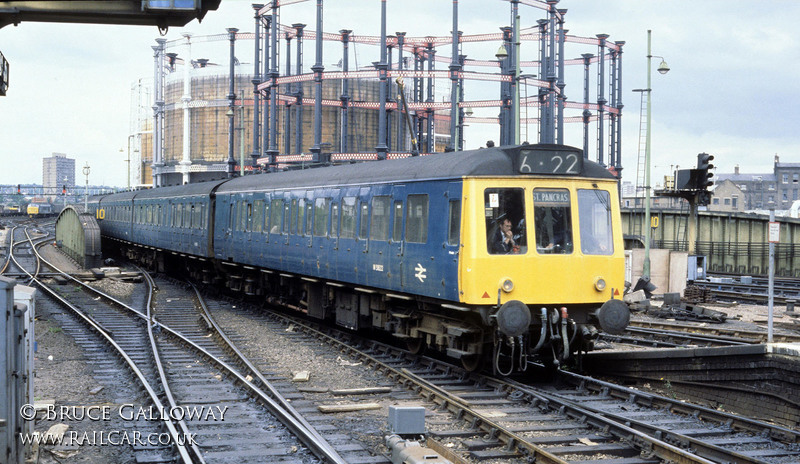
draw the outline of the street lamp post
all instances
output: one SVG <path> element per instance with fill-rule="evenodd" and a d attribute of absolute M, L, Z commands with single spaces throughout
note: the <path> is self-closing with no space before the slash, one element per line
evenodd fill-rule
<path fill-rule="evenodd" d="M 647 30 L 647 102 L 645 159 L 645 217 L 643 230 L 646 230 L 645 237 L 645 247 L 642 277 L 649 279 L 651 274 L 650 257 L 650 241 L 651 229 L 650 225 L 651 221 L 650 214 L 651 186 L 651 168 L 650 170 L 651 159 L 651 60 L 653 56 L 651 52 L 651 30 Z M 670 70 L 662 56 L 655 56 L 662 59 L 657 71 L 662 74 L 666 74 Z"/>
<path fill-rule="evenodd" d="M 90 171 L 90 167 L 87 161 L 86 163 L 82 170 L 85 176 L 85 212 L 88 212 L 88 178 Z"/>

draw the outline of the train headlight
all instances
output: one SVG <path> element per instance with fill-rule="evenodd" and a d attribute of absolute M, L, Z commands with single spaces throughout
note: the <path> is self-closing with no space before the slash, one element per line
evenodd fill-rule
<path fill-rule="evenodd" d="M 595 282 L 595 286 L 596 290 L 601 292 L 605 290 L 606 286 L 606 281 L 602 278 L 598 278 Z"/>
<path fill-rule="evenodd" d="M 514 289 L 514 284 L 512 280 L 507 278 L 501 282 L 501 287 L 504 292 L 509 293 Z"/>

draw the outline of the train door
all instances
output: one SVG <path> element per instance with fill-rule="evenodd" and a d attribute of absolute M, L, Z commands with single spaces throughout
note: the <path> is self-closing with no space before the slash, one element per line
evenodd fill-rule
<path fill-rule="evenodd" d="M 402 254 L 401 258 L 402 272 L 402 289 L 406 292 L 443 298 L 446 293 L 445 285 L 455 286 L 457 267 L 449 266 L 453 270 L 448 272 L 449 255 L 449 251 L 458 249 L 458 244 L 448 245 L 449 215 L 454 214 L 450 209 L 460 205 L 451 205 L 448 199 L 448 187 L 439 183 L 414 190 L 422 193 L 414 193 L 413 189 L 405 195 L 402 229 L 396 233 L 402 235 Z M 432 211 L 436 212 L 434 221 L 431 216 Z M 397 215 L 401 214 L 398 210 Z"/>
<path fill-rule="evenodd" d="M 299 273 L 302 265 L 302 256 L 305 249 L 300 246 L 305 243 L 303 236 L 303 222 L 305 210 L 305 200 L 302 196 L 302 192 L 293 192 L 290 199 L 288 199 L 290 206 L 288 210 L 289 218 L 289 229 L 287 237 L 287 245 L 285 259 L 285 266 L 289 269 L 297 270 Z"/>
<path fill-rule="evenodd" d="M 249 244 L 249 257 L 251 261 L 256 261 L 261 255 L 263 248 L 263 236 L 264 224 L 265 202 L 262 196 L 257 199 L 254 197 L 252 205 L 251 228 L 250 232 L 251 238 Z"/>
<path fill-rule="evenodd" d="M 358 206 L 357 197 L 358 189 L 348 189 L 341 198 L 339 212 L 340 220 L 338 250 L 341 267 L 339 271 L 339 279 L 349 281 L 356 281 L 359 255 L 361 255 L 357 236 Z"/>
<path fill-rule="evenodd" d="M 314 198 L 312 190 L 304 192 L 304 200 L 302 204 L 304 211 L 302 218 L 303 225 L 299 225 L 302 231 L 302 237 L 299 248 L 300 252 L 304 258 L 302 269 L 305 275 L 313 275 L 318 273 L 316 262 L 314 258 L 316 254 L 313 248 L 313 228 L 314 206 Z"/>
<path fill-rule="evenodd" d="M 242 209 L 241 233 L 242 239 L 240 243 L 241 262 L 246 263 L 251 263 L 255 260 L 251 252 L 253 248 L 254 206 L 252 195 L 248 197 L 244 197 L 241 203 L 243 210 Z"/>
<path fill-rule="evenodd" d="M 390 275 L 392 276 L 389 280 L 391 287 L 400 289 L 404 287 L 404 266 L 405 244 L 403 235 L 404 229 L 404 218 L 406 206 L 407 187 L 402 185 L 392 187 L 391 224 L 390 241 L 392 248 L 392 253 L 390 257 Z"/>
<path fill-rule="evenodd" d="M 366 270 L 368 274 L 367 281 L 371 286 L 388 287 L 392 279 L 391 268 L 392 262 L 396 260 L 398 251 L 396 244 L 390 244 L 391 232 L 392 200 L 390 187 L 376 186 L 371 188 L 373 194 L 370 201 L 369 247 L 366 256 L 367 263 Z"/>
<path fill-rule="evenodd" d="M 358 282 L 365 281 L 371 270 L 367 263 L 367 254 L 369 250 L 369 229 L 370 209 L 369 211 L 370 200 L 369 196 L 370 188 L 361 188 L 358 194 L 356 206 L 358 211 L 357 230 L 356 234 L 357 240 L 354 256 L 356 266 L 356 270 L 355 274 Z"/>

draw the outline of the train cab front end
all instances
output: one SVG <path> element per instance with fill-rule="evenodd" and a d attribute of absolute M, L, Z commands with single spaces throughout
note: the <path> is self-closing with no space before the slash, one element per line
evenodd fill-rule
<path fill-rule="evenodd" d="M 493 337 L 495 370 L 501 373 L 524 369 L 530 356 L 558 365 L 571 358 L 575 352 L 589 351 L 599 331 L 618 332 L 628 325 L 629 310 L 621 300 L 624 287 L 624 255 L 616 180 L 558 176 L 478 177 L 464 181 L 463 239 L 459 273 L 459 285 L 462 302 L 472 307 L 480 307 L 486 323 L 495 328 Z"/>

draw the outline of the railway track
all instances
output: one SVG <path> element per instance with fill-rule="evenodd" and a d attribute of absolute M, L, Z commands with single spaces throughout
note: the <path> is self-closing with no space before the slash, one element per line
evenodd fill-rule
<path fill-rule="evenodd" d="M 370 341 L 357 341 L 337 331 L 310 326 L 294 318 L 270 314 L 274 322 L 301 328 L 312 343 L 329 345 L 328 350 L 347 355 L 349 359 L 365 364 L 424 400 L 428 411 L 437 411 L 431 422 L 431 432 L 443 449 L 457 450 L 460 457 L 475 461 L 558 463 L 585 461 L 597 463 L 716 462 L 756 462 L 789 463 L 800 459 L 798 434 L 790 430 L 630 389 L 566 373 L 558 374 L 565 380 L 562 386 L 536 387 L 506 380 L 469 374 L 451 365 L 432 359 L 413 356 L 405 351 Z"/>
<path fill-rule="evenodd" d="M 25 230 L 32 253 L 24 258 L 15 256 L 14 246 L 10 247 L 9 257 L 16 267 L 30 276 L 31 282 L 36 284 L 44 293 L 70 311 L 76 319 L 90 328 L 97 336 L 88 341 L 88 347 L 98 354 L 104 350 L 105 344 L 131 373 L 145 393 L 129 404 L 132 413 L 152 407 L 159 411 L 167 410 L 170 405 L 164 403 L 158 393 L 159 387 L 150 355 L 146 351 L 146 332 L 137 318 L 121 318 L 118 310 L 107 303 L 96 300 L 89 293 L 57 290 L 36 278 L 35 273 L 44 261 L 38 253 L 31 238 Z M 203 462 L 196 450 L 189 443 L 188 430 L 177 421 L 162 415 L 159 420 L 152 423 L 139 417 L 130 424 L 140 435 L 147 438 L 144 442 L 133 445 L 133 452 L 137 460 L 150 460 L 155 462 L 179 459 L 184 463 Z M 60 447 L 68 452 L 78 447 L 76 443 L 61 443 Z M 156 436 L 155 443 L 148 438 Z M 32 264 L 36 271 L 28 269 Z M 101 359 L 108 359 L 101 354 Z"/>
<path fill-rule="evenodd" d="M 688 340 L 699 343 L 705 340 L 717 344 L 712 346 L 722 346 L 726 345 L 767 343 L 768 334 L 766 330 L 755 330 L 739 328 L 731 328 L 713 324 L 700 325 L 677 323 L 665 321 L 643 320 L 631 319 L 629 327 L 630 333 L 653 334 L 663 333 L 667 337 L 684 337 Z M 800 343 L 800 335 L 788 333 L 775 332 L 772 339 L 777 343 Z"/>
<path fill-rule="evenodd" d="M 450 449 L 454 458 L 475 461 L 558 463 L 585 461 L 600 463 L 653 463 L 766 462 L 780 464 L 799 461 L 800 454 L 796 432 L 587 378 L 560 372 L 561 383 L 540 387 L 467 373 L 451 365 L 429 358 L 421 358 L 379 343 L 358 340 L 337 331 L 309 326 L 297 319 L 271 314 L 265 322 L 304 329 L 292 339 L 320 349 L 363 363 L 422 402 L 434 416 L 430 429 L 436 441 L 431 444 L 445 454 Z M 181 383 L 185 378 L 204 377 L 206 396 L 213 398 L 210 386 L 232 378 L 228 391 L 241 391 L 243 385 L 262 392 L 262 402 L 279 402 L 268 390 L 292 390 L 273 385 L 261 366 L 232 356 L 233 347 L 222 348 L 213 339 L 228 339 L 234 346 L 238 336 L 215 328 L 214 317 L 222 309 L 193 294 L 176 282 L 159 279 L 152 305 L 115 301 L 116 325 L 122 307 L 137 324 L 157 328 L 151 336 L 160 345 L 156 352 L 168 353 L 163 373 L 178 395 L 195 388 Z M 229 447 L 216 455 L 200 449 L 212 462 L 245 462 L 250 455 L 235 431 L 216 444 Z M 113 342 L 115 337 L 134 339 L 126 327 L 116 327 L 110 322 L 98 325 Z M 203 424 L 191 423 L 187 425 L 201 437 L 214 436 L 214 426 L 203 430 Z M 283 411 L 295 420 L 299 429 L 306 428 L 299 413 L 288 408 Z M 309 456 L 314 446 L 325 448 L 315 440 L 326 433 L 310 432 Z M 328 457 L 329 462 L 377 462 L 362 456 L 351 461 Z M 300 451 L 275 455 L 275 459 L 301 457 L 303 442 Z M 231 368 L 210 382 L 209 374 L 226 365 Z M 212 307 L 203 318 L 193 311 L 199 306 Z M 81 304 L 90 307 L 96 300 L 91 297 Z M 155 315 L 146 316 L 149 306 Z"/>
<path fill-rule="evenodd" d="M 156 287 L 146 274 L 149 288 L 147 302 L 138 309 L 70 277 L 71 281 L 81 287 L 81 291 L 73 291 L 73 286 L 55 290 L 30 274 L 33 281 L 46 293 L 72 312 L 95 331 L 99 338 L 85 339 L 84 348 L 103 357 L 103 343 L 111 346 L 134 374 L 147 394 L 140 404 L 130 405 L 131 412 L 142 411 L 151 412 L 127 425 L 142 434 L 170 435 L 165 447 L 147 443 L 133 449 L 137 461 L 198 463 L 211 462 L 263 462 L 264 455 L 276 460 L 300 460 L 304 462 L 346 462 L 316 432 L 310 431 L 287 410 L 275 404 L 269 396 L 219 356 L 211 352 L 212 346 L 204 347 L 161 322 L 151 312 L 159 297 L 152 298 Z M 194 421 L 181 420 L 185 416 L 199 407 L 208 412 L 209 405 L 216 405 L 215 421 L 224 422 L 221 415 L 230 411 L 229 420 L 222 424 L 211 424 L 207 414 Z M 34 248 L 35 258 L 60 273 L 56 267 L 41 258 Z M 11 254 L 10 258 L 23 270 L 28 268 Z M 269 415 L 264 413 L 261 404 L 268 404 Z M 166 433 L 152 430 L 164 426 Z M 255 396 L 260 404 L 254 404 L 250 395 Z M 213 461 L 206 461 L 206 455 L 212 455 Z M 77 324 L 68 329 L 77 332 Z M 153 409 L 157 418 L 153 420 Z"/>
<path fill-rule="evenodd" d="M 758 304 L 766 304 L 769 298 L 768 291 L 768 279 L 760 277 L 751 277 L 750 283 L 742 283 L 740 275 L 738 278 L 732 277 L 724 277 L 710 281 L 697 280 L 693 282 L 696 286 L 707 289 L 717 298 L 726 301 L 734 301 Z M 790 300 L 796 301 L 800 300 L 800 280 L 791 278 L 776 278 L 773 290 L 775 304 L 785 304 Z"/>

